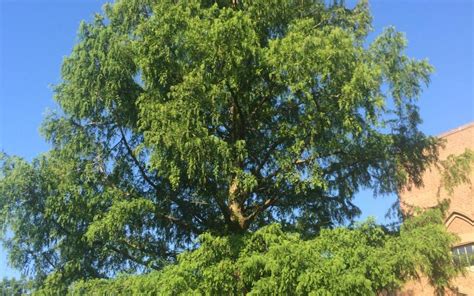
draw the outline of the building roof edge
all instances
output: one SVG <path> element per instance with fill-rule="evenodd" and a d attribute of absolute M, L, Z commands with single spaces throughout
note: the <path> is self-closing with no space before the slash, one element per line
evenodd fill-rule
<path fill-rule="evenodd" d="M 469 128 L 474 127 L 474 121 L 469 123 L 468 123 L 453 129 L 442 133 L 438 135 L 437 136 L 437 137 L 442 138 L 444 138 L 448 136 L 462 131 Z"/>

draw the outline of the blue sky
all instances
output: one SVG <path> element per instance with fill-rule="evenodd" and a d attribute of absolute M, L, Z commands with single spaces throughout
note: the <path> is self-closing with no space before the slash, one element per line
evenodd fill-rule
<path fill-rule="evenodd" d="M 92 0 L 0 0 L 0 150 L 30 159 L 40 153 L 47 151 L 48 147 L 39 134 L 38 129 L 46 110 L 55 108 L 50 85 L 60 81 L 60 67 L 63 57 L 69 54 L 75 41 L 75 36 L 79 23 L 83 19 L 90 20 L 94 12 L 98 12 L 106 1 Z M 432 77 L 431 85 L 422 95 L 419 103 L 424 121 L 421 127 L 426 134 L 436 135 L 474 120 L 474 45 L 473 0 L 374 0 L 370 2 L 374 19 L 374 36 L 380 33 L 385 26 L 393 25 L 400 31 L 405 32 L 409 42 L 407 51 L 410 56 L 418 58 L 428 58 L 436 70 Z M 394 197 L 380 197 L 374 200 L 369 192 L 361 192 L 355 201 L 363 210 L 362 218 L 374 215 L 382 223 L 388 207 L 395 201 Z M 18 272 L 7 267 L 5 251 L 0 246 L 0 278 L 4 276 L 18 276 Z"/>

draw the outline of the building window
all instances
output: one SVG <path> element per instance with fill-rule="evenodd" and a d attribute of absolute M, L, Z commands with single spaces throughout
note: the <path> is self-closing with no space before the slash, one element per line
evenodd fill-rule
<path fill-rule="evenodd" d="M 454 258 L 455 261 L 460 264 L 466 266 L 474 266 L 474 244 L 465 244 L 467 245 L 458 246 L 453 248 L 452 250 Z"/>

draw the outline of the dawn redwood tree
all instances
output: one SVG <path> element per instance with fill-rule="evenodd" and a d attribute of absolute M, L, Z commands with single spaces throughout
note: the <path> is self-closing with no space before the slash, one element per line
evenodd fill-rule
<path fill-rule="evenodd" d="M 41 131 L 52 146 L 51 150 L 30 162 L 8 155 L 1 156 L 0 214 L 3 236 L 12 264 L 34 275 L 38 282 L 57 281 L 66 284 L 79 279 L 108 277 L 118 272 L 157 269 L 183 249 L 190 247 L 197 235 L 207 232 L 217 235 L 237 234 L 255 230 L 273 222 L 279 222 L 284 228 L 311 237 L 326 228 L 354 219 L 361 212 L 351 201 L 360 189 L 371 189 L 377 194 L 393 193 L 407 184 L 420 185 L 423 170 L 437 159 L 438 142 L 417 129 L 420 122 L 416 101 L 433 68 L 426 62 L 405 56 L 406 41 L 403 35 L 390 27 L 371 42 L 366 39 L 371 27 L 371 17 L 365 0 L 350 9 L 336 1 L 330 5 L 322 0 L 215 0 L 172 1 L 146 0 L 121 0 L 108 6 L 90 23 L 81 23 L 76 45 L 62 65 L 62 82 L 55 87 L 55 98 L 61 110 L 45 118 Z"/>
<path fill-rule="evenodd" d="M 298 234 L 282 231 L 281 226 L 276 224 L 263 227 L 254 232 L 243 235 L 217 237 L 207 234 L 199 236 L 200 247 L 195 250 L 181 253 L 176 263 L 165 267 L 160 271 L 155 271 L 145 274 L 121 276 L 113 279 L 95 279 L 77 282 L 71 285 L 68 290 L 61 294 L 74 296 L 81 295 L 293 295 L 297 296 L 316 295 L 341 295 L 360 296 L 393 295 L 406 281 L 417 277 L 418 273 L 426 275 L 428 281 L 436 290 L 436 295 L 455 295 L 446 293 L 450 278 L 458 272 L 460 268 L 453 265 L 450 250 L 454 238 L 454 234 L 447 234 L 444 223 L 445 218 L 441 208 L 432 209 L 404 221 L 396 235 L 388 234 L 371 220 L 352 227 L 338 227 L 331 229 L 322 229 L 317 237 L 310 239 L 302 239 Z M 53 295 L 55 290 L 46 288 L 40 291 L 39 295 Z"/>

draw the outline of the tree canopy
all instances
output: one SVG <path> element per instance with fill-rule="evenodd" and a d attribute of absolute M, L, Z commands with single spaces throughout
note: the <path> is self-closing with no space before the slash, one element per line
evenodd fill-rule
<path fill-rule="evenodd" d="M 185 252 L 178 257 L 178 263 L 145 275 L 119 277 L 113 280 L 94 280 L 75 283 L 69 290 L 69 295 L 256 295 L 381 295 L 398 290 L 409 279 L 417 278 L 422 273 L 428 276 L 431 284 L 441 293 L 447 285 L 448 280 L 459 269 L 451 264 L 450 246 L 455 240 L 455 235 L 446 235 L 443 212 L 438 208 L 409 219 L 401 228 L 397 235 L 391 235 L 370 220 L 351 229 L 344 227 L 325 229 L 314 239 L 302 240 L 298 234 L 283 232 L 280 226 L 274 224 L 264 227 L 249 235 L 216 237 L 207 234 L 200 237 L 200 247 L 192 252 Z M 48 289 L 43 291 L 48 296 Z"/>
<path fill-rule="evenodd" d="M 298 232 L 304 238 L 314 238 L 321 230 L 352 221 L 361 212 L 351 201 L 360 189 L 371 189 L 376 194 L 395 193 L 405 185 L 421 185 L 421 173 L 437 159 L 438 141 L 418 131 L 420 120 L 416 101 L 432 70 L 428 62 L 407 57 L 404 51 L 407 43 L 402 33 L 390 27 L 372 41 L 366 39 L 371 29 L 371 18 L 367 2 L 362 1 L 351 9 L 336 1 L 328 5 L 326 1 L 258 0 L 251 1 L 223 0 L 162 1 L 154 0 L 120 0 L 105 6 L 102 14 L 97 14 L 92 22 L 80 24 L 76 45 L 62 65 L 62 82 L 55 87 L 55 98 L 61 110 L 45 118 L 42 132 L 53 148 L 30 162 L 3 153 L 0 160 L 0 224 L 12 264 L 33 275 L 39 285 L 49 280 L 69 284 L 78 280 L 110 277 L 121 272 L 159 270 L 182 251 L 195 246 L 197 236 L 207 232 L 214 236 L 245 235 L 269 224 L 279 223 L 284 231 Z"/>

